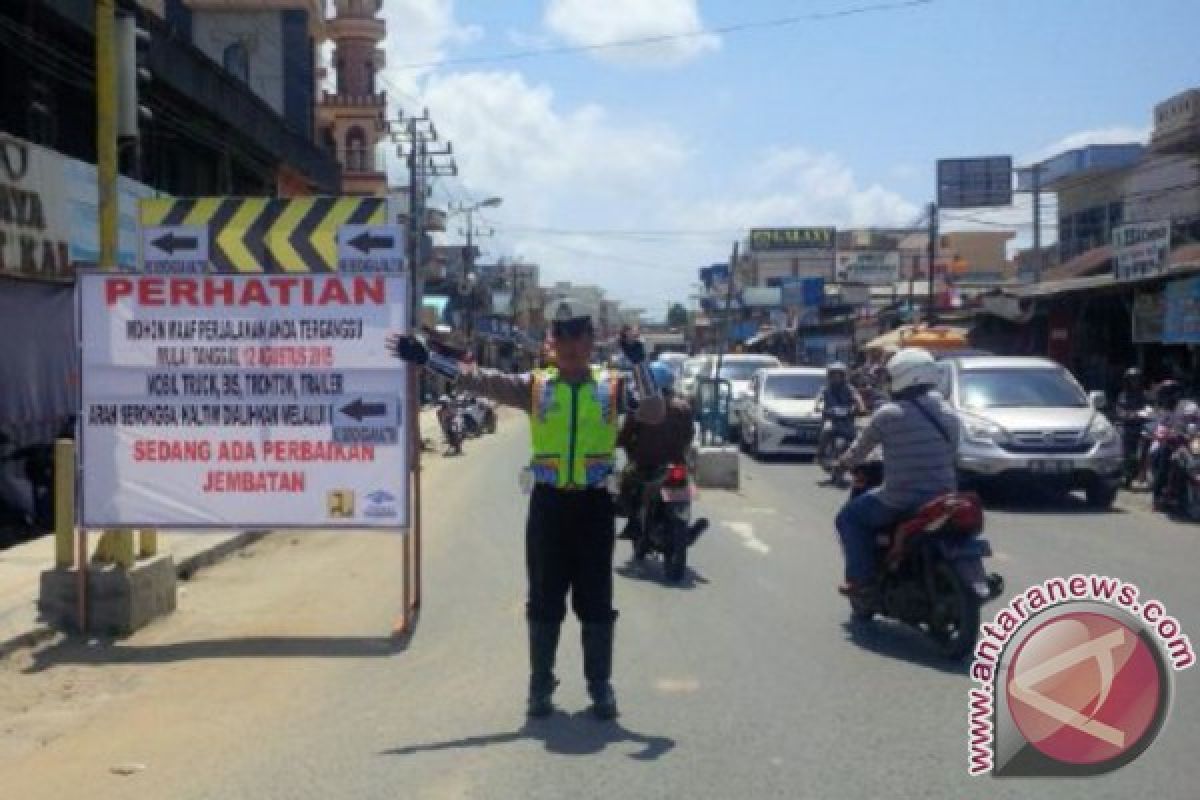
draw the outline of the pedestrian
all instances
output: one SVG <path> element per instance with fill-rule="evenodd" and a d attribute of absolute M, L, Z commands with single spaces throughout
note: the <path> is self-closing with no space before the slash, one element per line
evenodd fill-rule
<path fill-rule="evenodd" d="M 398 358 L 433 370 L 456 382 L 463 389 L 530 413 L 532 457 L 521 482 L 531 484 L 526 531 L 527 604 L 526 611 L 529 633 L 530 674 L 527 714 L 542 718 L 553 712 L 552 694 L 559 683 L 554 674 L 555 657 L 568 594 L 582 630 L 583 667 L 594 716 L 612 720 L 618 712 L 611 680 L 614 628 L 612 563 L 615 541 L 615 513 L 608 482 L 613 473 L 619 414 L 625 411 L 626 386 L 618 374 L 591 366 L 595 334 L 590 316 L 555 319 L 549 349 L 555 366 L 515 376 L 467 365 L 430 349 L 414 336 L 391 336 L 387 348 Z M 665 415 L 664 400 L 645 364 L 645 346 L 628 327 L 621 332 L 620 345 L 631 365 L 640 401 L 635 415 L 643 424 L 660 424 Z"/>

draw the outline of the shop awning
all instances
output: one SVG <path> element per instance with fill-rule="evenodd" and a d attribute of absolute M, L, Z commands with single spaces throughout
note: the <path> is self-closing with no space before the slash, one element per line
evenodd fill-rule
<path fill-rule="evenodd" d="M 905 325 L 883 334 L 868 342 L 864 347 L 868 350 L 877 350 L 885 352 L 892 352 L 907 347 L 921 347 L 933 350 L 962 349 L 968 345 L 968 332 L 966 328 L 946 326 L 937 326 L 933 327 Z"/>

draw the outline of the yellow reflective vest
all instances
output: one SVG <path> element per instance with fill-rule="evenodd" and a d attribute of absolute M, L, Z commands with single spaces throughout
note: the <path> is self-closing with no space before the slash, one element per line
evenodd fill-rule
<path fill-rule="evenodd" d="M 557 369 L 551 368 L 533 372 L 531 418 L 532 459 L 531 466 L 535 482 L 565 489 L 601 486 L 613 471 L 615 447 L 618 433 L 618 396 L 619 382 L 616 375 L 595 368 L 589 381 L 574 386 L 559 379 Z"/>

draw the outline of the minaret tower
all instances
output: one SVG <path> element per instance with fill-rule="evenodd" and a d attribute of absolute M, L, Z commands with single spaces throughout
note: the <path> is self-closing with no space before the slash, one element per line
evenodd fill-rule
<path fill-rule="evenodd" d="M 333 67 L 336 83 L 334 92 L 322 92 L 318 108 L 322 145 L 335 152 L 342 169 L 342 192 L 349 195 L 382 195 L 386 193 L 387 179 L 382 153 L 376 148 L 387 133 L 386 110 L 386 93 L 379 88 L 377 77 L 385 64 L 384 50 L 379 46 L 385 38 L 386 22 L 378 16 L 384 0 L 335 0 L 335 17 L 328 21 L 327 32 L 334 44 Z"/>

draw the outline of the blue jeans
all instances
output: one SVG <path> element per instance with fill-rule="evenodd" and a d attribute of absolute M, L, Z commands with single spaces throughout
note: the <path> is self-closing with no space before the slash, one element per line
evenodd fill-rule
<path fill-rule="evenodd" d="M 845 581 L 860 585 L 872 581 L 875 571 L 875 539 L 879 531 L 897 522 L 908 514 L 907 510 L 895 508 L 884 503 L 877 496 L 879 490 L 873 490 L 848 501 L 835 518 L 835 525 L 841 541 L 845 559 Z"/>

